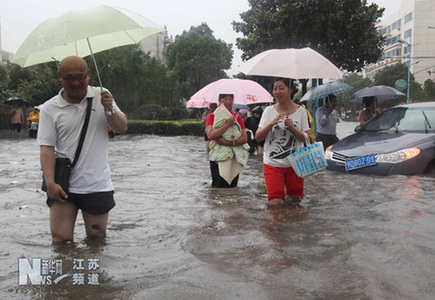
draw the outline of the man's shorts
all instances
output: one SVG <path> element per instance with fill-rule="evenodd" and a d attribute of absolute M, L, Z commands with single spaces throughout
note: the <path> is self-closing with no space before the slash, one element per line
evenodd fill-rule
<path fill-rule="evenodd" d="M 115 206 L 114 196 L 114 190 L 109 192 L 102 192 L 87 194 L 81 194 L 69 193 L 69 198 L 65 201 L 75 204 L 78 208 L 87 213 L 94 215 L 99 215 L 104 214 L 108 212 Z M 55 200 L 48 198 L 46 202 L 49 207 Z"/>
<path fill-rule="evenodd" d="M 14 123 L 16 124 L 11 124 L 11 131 L 17 130 L 17 132 L 21 132 L 22 126 L 22 124 L 18 123 Z"/>

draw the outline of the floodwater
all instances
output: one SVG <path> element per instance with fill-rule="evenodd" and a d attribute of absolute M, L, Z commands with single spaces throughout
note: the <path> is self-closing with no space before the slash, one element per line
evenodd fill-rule
<path fill-rule="evenodd" d="M 103 242 L 85 240 L 83 220 L 79 214 L 75 232 L 75 242 L 58 246 L 52 245 L 48 222 L 48 209 L 45 204 L 45 195 L 40 189 L 41 174 L 37 147 L 34 140 L 26 139 L 20 142 L 0 140 L 1 159 L 0 164 L 0 299 L 307 299 L 432 299 L 435 294 L 435 176 L 396 176 L 386 177 L 349 175 L 324 171 L 307 178 L 305 182 L 306 195 L 301 203 L 303 209 L 288 207 L 268 208 L 261 160 L 253 157 L 241 174 L 238 188 L 226 190 L 212 189 L 208 162 L 202 137 L 166 137 L 137 135 L 116 137 L 110 144 L 110 162 L 117 206 L 110 213 L 107 237 Z M 19 260 L 27 263 L 27 269 L 20 266 L 20 273 L 40 272 L 40 282 L 29 280 L 19 281 Z M 356 123 L 338 123 L 339 138 L 353 132 Z M 62 268 L 50 269 L 36 267 L 36 261 L 43 263 L 54 260 Z"/>

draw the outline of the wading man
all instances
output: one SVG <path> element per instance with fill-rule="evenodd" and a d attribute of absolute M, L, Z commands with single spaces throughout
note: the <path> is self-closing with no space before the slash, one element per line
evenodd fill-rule
<path fill-rule="evenodd" d="M 47 188 L 47 204 L 50 208 L 50 226 L 53 242 L 60 242 L 73 240 L 75 223 L 79 208 L 82 212 L 87 236 L 94 238 L 104 237 L 106 232 L 109 211 L 115 206 L 113 189 L 108 161 L 108 130 L 109 126 L 116 132 L 122 134 L 127 131 L 127 119 L 116 104 L 111 94 L 107 90 L 89 86 L 90 70 L 86 62 L 80 57 L 71 56 L 64 59 L 60 64 L 58 72 L 58 78 L 63 87 L 57 95 L 43 104 L 40 111 L 40 120 L 37 141 L 40 148 L 40 161 Z M 55 158 L 70 158 L 73 162 L 85 118 L 89 98 L 93 99 L 89 122 L 80 155 L 75 165 L 72 169 L 69 184 L 69 191 L 64 191 L 61 186 L 55 183 Z"/>

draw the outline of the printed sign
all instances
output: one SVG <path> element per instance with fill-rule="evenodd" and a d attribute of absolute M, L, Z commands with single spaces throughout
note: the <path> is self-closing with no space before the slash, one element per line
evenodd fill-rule
<path fill-rule="evenodd" d="M 407 87 L 407 82 L 404 80 L 402 79 L 400 79 L 396 81 L 395 84 L 396 89 L 400 90 L 401 91 L 405 90 Z"/>

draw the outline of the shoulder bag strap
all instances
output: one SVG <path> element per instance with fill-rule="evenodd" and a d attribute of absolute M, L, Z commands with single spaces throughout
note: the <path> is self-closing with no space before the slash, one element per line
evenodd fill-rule
<path fill-rule="evenodd" d="M 87 130 L 87 129 L 89 122 L 92 104 L 92 98 L 87 98 L 87 107 L 85 119 L 81 132 L 81 134 L 78 146 L 77 147 L 73 163 L 71 164 L 71 168 L 75 166 L 77 162 L 80 155 L 83 144 Z"/>

